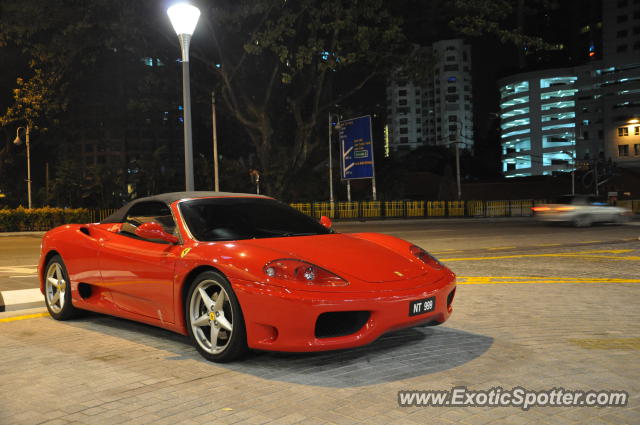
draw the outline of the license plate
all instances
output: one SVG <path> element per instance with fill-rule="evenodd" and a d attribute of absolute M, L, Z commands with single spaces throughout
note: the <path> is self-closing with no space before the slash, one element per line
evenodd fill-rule
<path fill-rule="evenodd" d="M 423 299 L 410 302 L 409 312 L 409 316 L 413 316 L 422 314 L 430 312 L 435 309 L 435 297 L 431 297 L 429 298 Z"/>

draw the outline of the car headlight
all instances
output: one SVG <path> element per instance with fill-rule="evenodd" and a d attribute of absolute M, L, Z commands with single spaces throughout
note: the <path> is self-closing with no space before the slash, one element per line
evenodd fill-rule
<path fill-rule="evenodd" d="M 446 267 L 438 259 L 431 255 L 427 251 L 417 246 L 413 245 L 409 247 L 410 252 L 416 257 L 429 266 L 435 269 L 440 270 Z"/>
<path fill-rule="evenodd" d="M 331 286 L 343 286 L 348 285 L 347 281 L 339 276 L 318 266 L 301 260 L 291 259 L 279 259 L 269 262 L 264 266 L 263 270 L 267 277 L 298 282 L 308 284 L 313 284 Z"/>

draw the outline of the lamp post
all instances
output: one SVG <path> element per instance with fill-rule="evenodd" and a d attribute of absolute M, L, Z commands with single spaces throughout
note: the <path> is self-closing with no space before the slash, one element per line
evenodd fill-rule
<path fill-rule="evenodd" d="M 571 194 L 575 196 L 575 179 L 576 157 L 576 152 L 574 151 L 563 151 L 561 152 L 571 157 L 572 162 L 571 167 Z"/>
<path fill-rule="evenodd" d="M 32 207 L 31 182 L 30 152 L 30 129 L 31 127 L 28 123 L 26 127 L 18 127 L 16 131 L 16 137 L 13 142 L 16 145 L 21 145 L 22 141 L 20 134 L 20 129 L 25 131 L 27 166 L 27 177 L 28 199 L 28 208 L 31 209 Z"/>
<path fill-rule="evenodd" d="M 460 159 L 459 144 L 468 144 L 460 139 L 464 138 L 463 131 L 464 126 L 457 123 L 456 126 L 458 130 L 456 134 L 456 140 L 452 143 L 455 144 L 456 173 L 457 191 L 457 199 L 461 200 L 462 195 L 461 188 L 461 182 Z"/>
<path fill-rule="evenodd" d="M 214 176 L 214 190 L 219 193 L 219 179 L 218 156 L 217 129 L 216 108 L 215 93 L 212 91 L 211 96 L 212 94 L 212 124 L 213 146 L 213 154 Z"/>
<path fill-rule="evenodd" d="M 333 209 L 334 196 L 333 185 L 333 176 L 332 153 L 332 115 L 330 112 L 328 115 L 328 138 L 329 160 L 329 182 L 330 204 Z"/>
<path fill-rule="evenodd" d="M 194 6 L 187 3 L 179 3 L 173 5 L 167 9 L 167 13 L 180 42 L 182 57 L 183 87 L 184 119 L 184 140 L 185 162 L 185 191 L 194 191 L 193 154 L 192 139 L 191 116 L 190 86 L 189 73 L 189 46 L 191 38 L 197 24 L 200 13 L 199 9 Z"/>

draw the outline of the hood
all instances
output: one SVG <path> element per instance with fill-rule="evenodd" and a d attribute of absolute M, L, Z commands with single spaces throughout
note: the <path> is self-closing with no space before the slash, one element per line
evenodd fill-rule
<path fill-rule="evenodd" d="M 281 258 L 292 258 L 307 261 L 323 268 L 347 279 L 351 277 L 368 282 L 386 282 L 410 279 L 422 275 L 431 270 L 421 261 L 411 255 L 408 248 L 410 244 L 406 244 L 406 253 L 396 251 L 374 242 L 346 234 L 329 234 L 323 235 L 277 238 L 247 240 L 240 242 L 246 246 L 253 246 L 274 251 L 274 259 Z"/>

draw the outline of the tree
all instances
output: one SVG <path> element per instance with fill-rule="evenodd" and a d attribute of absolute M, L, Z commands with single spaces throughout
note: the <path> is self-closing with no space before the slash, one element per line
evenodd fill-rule
<path fill-rule="evenodd" d="M 158 7 L 154 1 L 94 0 L 90 2 L 73 0 L 61 3 L 26 0 L 21 2 L 3 2 L 0 6 L 0 47 L 4 52 L 20 50 L 24 64 L 19 70 L 17 84 L 12 90 L 14 100 L 0 115 L 0 126 L 17 120 L 41 130 L 51 129 L 46 138 L 32 139 L 32 146 L 38 155 L 60 159 L 53 162 L 53 175 L 67 175 L 62 164 L 72 157 L 81 179 L 91 179 L 97 184 L 111 184 L 110 180 L 96 179 L 97 165 L 83 161 L 82 153 L 88 142 L 106 145 L 108 158 L 116 157 L 107 150 L 116 147 L 137 156 L 144 150 L 151 152 L 161 145 L 172 145 L 178 123 L 173 111 L 177 110 L 177 89 L 166 82 L 176 77 L 172 67 L 147 67 L 141 60 L 148 56 L 157 64 L 176 65 L 166 53 L 171 44 L 162 42 L 156 21 L 141 18 Z M 118 170 L 119 192 L 124 191 L 128 177 L 126 165 L 130 157 L 109 165 Z M 94 199 L 107 202 L 110 198 L 104 194 Z M 161 111 L 172 111 L 171 120 L 162 115 Z"/>
<path fill-rule="evenodd" d="M 363 87 L 374 77 L 385 74 L 402 60 L 407 48 L 400 26 L 401 21 L 391 14 L 383 0 L 373 0 L 365 2 L 346 2 L 339 0 L 329 0 L 321 3 L 311 0 L 273 2 L 268 0 L 219 1 L 218 6 L 207 11 L 210 18 L 212 49 L 196 49 L 194 56 L 208 64 L 208 69 L 217 76 L 224 105 L 229 113 L 244 127 L 255 150 L 259 169 L 268 193 L 279 196 L 286 192 L 298 173 L 319 160 L 313 156 L 319 146 L 318 125 L 332 106 L 343 101 Z"/>

